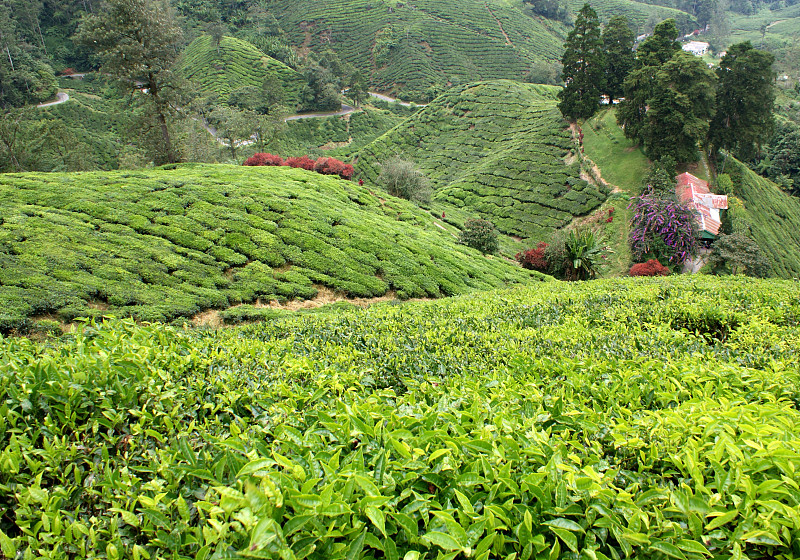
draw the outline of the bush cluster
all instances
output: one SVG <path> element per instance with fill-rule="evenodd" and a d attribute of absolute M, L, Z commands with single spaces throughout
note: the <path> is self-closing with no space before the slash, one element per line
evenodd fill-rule
<path fill-rule="evenodd" d="M 257 153 L 244 161 L 243 166 L 286 166 L 308 170 L 312 170 L 325 175 L 335 175 L 347 180 L 351 179 L 354 173 L 354 169 L 351 164 L 347 164 L 335 158 L 323 157 L 313 160 L 306 155 L 299 157 L 291 157 L 284 160 L 281 156 L 267 153 Z"/>
<path fill-rule="evenodd" d="M 493 254 L 497 252 L 499 245 L 497 232 L 493 224 L 487 220 L 479 219 L 467 219 L 459 236 L 459 242 L 476 249 L 486 254 Z"/>
<path fill-rule="evenodd" d="M 629 271 L 629 276 L 668 276 L 670 273 L 669 269 L 663 265 L 656 259 L 651 259 L 646 262 L 634 264 Z"/>
<path fill-rule="evenodd" d="M 546 257 L 546 251 L 548 244 L 544 242 L 539 242 L 536 247 L 516 254 L 515 259 L 521 264 L 523 268 L 540 271 L 541 272 L 547 272 L 548 268 L 548 261 Z"/>

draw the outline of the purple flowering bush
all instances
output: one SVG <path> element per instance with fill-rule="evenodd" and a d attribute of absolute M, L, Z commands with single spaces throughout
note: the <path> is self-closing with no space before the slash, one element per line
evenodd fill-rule
<path fill-rule="evenodd" d="M 644 194 L 631 200 L 629 207 L 633 212 L 629 237 L 634 259 L 640 262 L 649 256 L 676 265 L 680 264 L 697 253 L 698 243 L 698 230 L 693 209 L 682 203 L 675 196 L 665 196 L 649 191 Z"/>

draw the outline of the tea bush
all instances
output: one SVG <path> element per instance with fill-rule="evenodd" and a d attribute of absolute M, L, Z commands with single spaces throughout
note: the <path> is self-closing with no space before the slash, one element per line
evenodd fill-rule
<path fill-rule="evenodd" d="M 232 37 L 223 37 L 217 48 L 211 36 L 205 35 L 196 39 L 186 47 L 182 56 L 180 71 L 185 78 L 195 82 L 202 94 L 215 97 L 224 103 L 231 92 L 245 86 L 261 88 L 262 84 L 267 76 L 275 76 L 282 86 L 284 98 L 282 103 L 289 108 L 295 108 L 300 100 L 300 91 L 305 84 L 303 76 L 281 62 L 266 55 L 249 42 Z"/>
<path fill-rule="evenodd" d="M 423 109 L 358 152 L 357 170 L 367 180 L 376 182 L 383 163 L 395 156 L 414 162 L 429 180 L 434 192 L 433 201 L 445 202 L 492 222 L 500 232 L 525 238 L 547 238 L 554 229 L 566 226 L 576 216 L 583 215 L 598 207 L 608 194 L 580 179 L 579 163 L 572 161 L 574 145 L 567 126 L 556 106 L 556 95 L 558 88 L 507 81 L 493 81 L 452 88 Z"/>
<path fill-rule="evenodd" d="M 277 318 L 265 324 L 216 331 L 136 325 L 129 320 L 89 323 L 77 331 L 46 343 L 0 337 L 0 549 L 6 558 L 420 558 L 571 558 L 796 559 L 800 440 L 796 430 L 800 397 L 800 290 L 796 282 L 704 277 L 671 277 L 538 285 L 429 302 L 378 305 L 365 310 Z"/>
<path fill-rule="evenodd" d="M 430 216 L 408 202 L 385 195 L 379 199 L 366 186 L 288 167 L 251 167 L 187 164 L 146 171 L 73 174 L 2 174 L 0 182 L 0 333 L 29 327 L 29 317 L 53 314 L 67 320 L 99 311 L 143 320 L 168 322 L 180 317 L 190 317 L 206 309 L 285 298 L 309 299 L 317 295 L 317 286 L 326 286 L 347 296 L 376 297 L 392 292 L 400 299 L 449 295 L 532 280 L 537 274 L 501 261 L 489 261 L 458 245 L 450 234 L 434 226 Z"/>

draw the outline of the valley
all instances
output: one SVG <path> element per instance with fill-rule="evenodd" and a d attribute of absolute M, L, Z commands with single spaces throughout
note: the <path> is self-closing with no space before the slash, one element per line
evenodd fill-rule
<path fill-rule="evenodd" d="M 0 0 L 0 560 L 56 559 L 485 560 L 788 560 L 800 557 L 800 360 L 800 73 L 798 5 L 788 1 L 575 0 Z"/>

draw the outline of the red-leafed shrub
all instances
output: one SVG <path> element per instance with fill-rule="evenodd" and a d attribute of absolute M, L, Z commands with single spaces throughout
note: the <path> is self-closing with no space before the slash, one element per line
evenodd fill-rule
<path fill-rule="evenodd" d="M 634 264 L 629 271 L 629 276 L 668 276 L 670 273 L 669 269 L 664 266 L 656 259 L 651 259 L 646 262 Z"/>
<path fill-rule="evenodd" d="M 62 69 L 60 73 L 60 74 L 64 76 L 70 76 L 76 73 L 76 72 L 73 68 L 69 67 Z"/>
<path fill-rule="evenodd" d="M 277 155 L 266 153 L 256 153 L 245 161 L 242 165 L 249 166 L 281 166 L 285 164 L 283 158 Z"/>
<path fill-rule="evenodd" d="M 306 155 L 299 157 L 290 157 L 286 159 L 285 164 L 289 166 L 294 168 L 298 168 L 311 171 L 314 170 L 315 161 L 310 158 Z"/>
<path fill-rule="evenodd" d="M 284 160 L 281 156 L 265 153 L 256 153 L 245 161 L 242 165 L 251 166 L 288 166 L 316 172 L 327 175 L 336 175 L 347 180 L 351 179 L 354 173 L 354 167 L 339 160 L 334 158 L 321 157 L 315 161 L 311 159 L 306 155 L 299 157 L 291 157 Z"/>
<path fill-rule="evenodd" d="M 527 250 L 516 254 L 515 259 L 521 264 L 523 268 L 546 272 L 548 269 L 548 263 L 545 254 L 548 244 L 544 242 L 538 243 L 536 248 Z"/>

